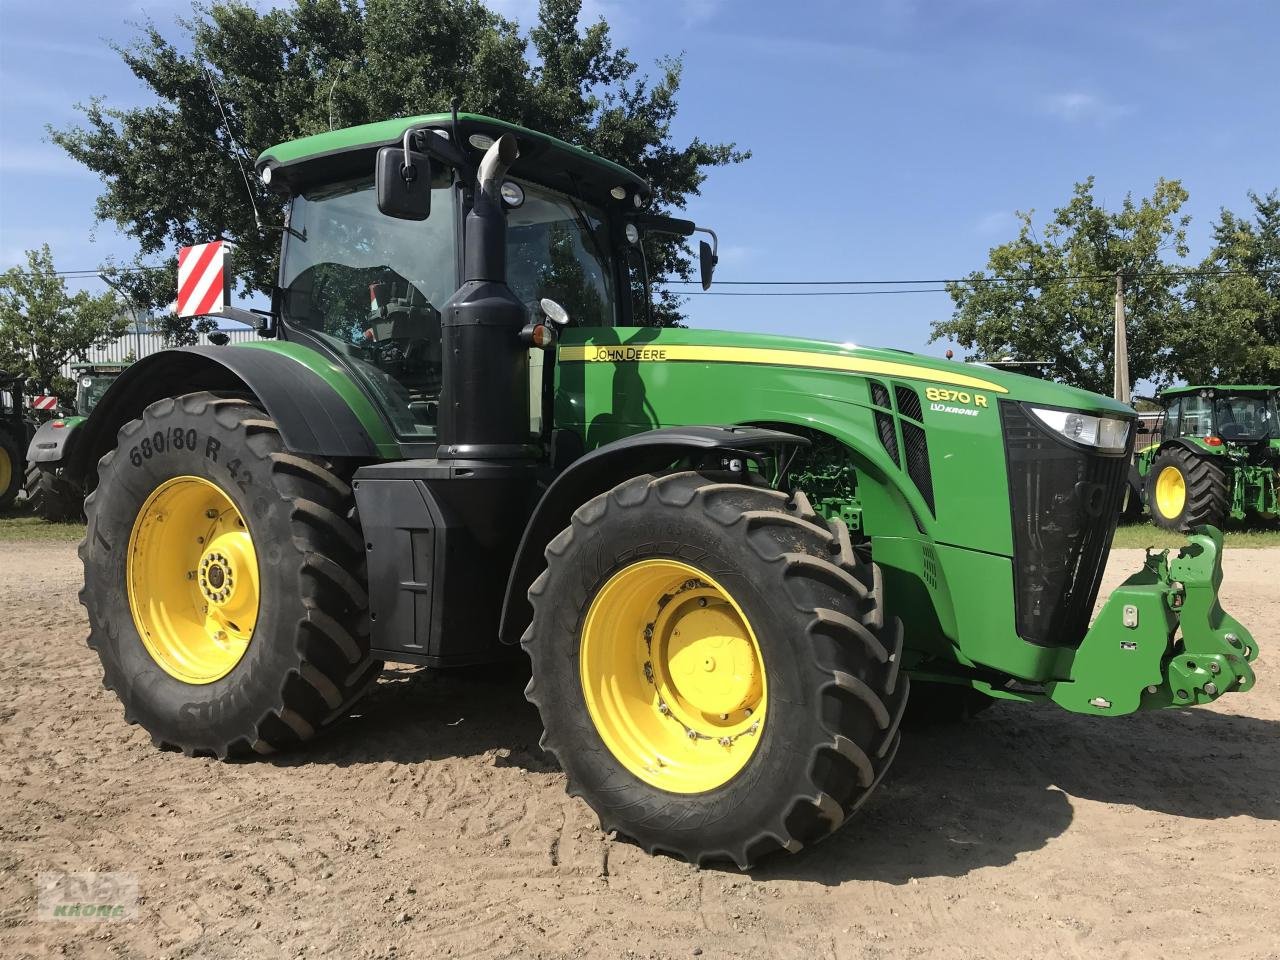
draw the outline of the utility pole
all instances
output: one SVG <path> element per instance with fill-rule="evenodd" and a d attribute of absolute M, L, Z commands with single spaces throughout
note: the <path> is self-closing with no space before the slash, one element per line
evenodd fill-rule
<path fill-rule="evenodd" d="M 1130 385 L 1126 330 L 1123 273 L 1117 271 L 1115 278 L 1114 352 L 1114 370 L 1113 393 L 1115 399 L 1126 404 L 1131 403 L 1131 389 Z"/>

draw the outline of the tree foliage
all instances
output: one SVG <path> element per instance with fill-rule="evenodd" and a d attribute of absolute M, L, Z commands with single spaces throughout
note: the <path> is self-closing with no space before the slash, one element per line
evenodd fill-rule
<path fill-rule="evenodd" d="M 1159 386 L 1178 381 L 1201 383 L 1280 383 L 1280 195 L 1250 193 L 1251 216 L 1242 217 L 1223 209 L 1213 230 L 1213 248 L 1199 264 L 1186 264 L 1188 218 L 1181 211 L 1189 195 L 1177 181 L 1158 180 L 1151 196 L 1137 201 L 1128 195 L 1117 212 L 1108 212 L 1095 199 L 1093 178 L 1077 184 L 1069 204 L 1056 210 L 1040 237 L 1036 232 L 1032 213 L 1021 213 L 1018 238 L 990 249 L 987 267 L 948 287 L 955 306 L 952 318 L 933 324 L 932 340 L 952 338 L 968 351 L 968 359 L 996 359 L 1010 354 L 1018 359 L 1053 361 L 1053 378 L 1107 394 L 1112 389 L 1115 274 L 1123 276 L 1131 382 L 1145 380 Z"/>
<path fill-rule="evenodd" d="M 1095 200 L 1093 177 L 1075 185 L 1072 200 L 1056 211 L 1039 237 L 1033 223 L 1033 212 L 1021 213 L 1018 238 L 990 249 L 987 268 L 947 287 L 955 306 L 951 319 L 934 323 L 931 339 L 952 338 L 969 352 L 967 359 L 995 359 L 1009 355 L 1021 360 L 1052 360 L 1052 377 L 1095 391 L 1109 393 L 1112 386 L 1115 274 L 1124 275 L 1131 380 L 1166 380 L 1168 366 L 1167 321 L 1182 308 L 1166 257 L 1187 255 L 1186 230 L 1189 218 L 1180 212 L 1189 195 L 1178 181 L 1158 180 L 1151 197 L 1137 201 L 1127 195 L 1118 211 L 1109 212 Z"/>
<path fill-rule="evenodd" d="M 237 242 L 243 289 L 264 292 L 275 282 L 279 230 L 258 228 L 237 156 L 249 167 L 251 154 L 279 142 L 334 128 L 402 116 L 446 110 L 455 95 L 465 111 L 493 115 L 562 138 L 635 170 L 653 184 L 656 212 L 679 210 L 698 192 L 709 168 L 746 159 L 734 145 L 699 140 L 678 145 L 671 134 L 683 66 L 678 58 L 660 61 L 656 80 L 643 75 L 624 49 L 615 49 L 605 20 L 583 26 L 580 0 L 541 0 L 537 22 L 526 39 L 515 25 L 474 0 L 297 0 L 291 7 L 259 12 L 241 2 L 217 0 L 181 22 L 183 41 L 172 41 L 153 23 L 146 24 L 131 45 L 115 48 L 156 100 L 141 108 L 115 109 L 98 98 L 83 106 L 84 124 L 50 132 L 54 141 L 105 180 L 96 213 L 137 240 L 143 260 L 172 255 L 178 246 L 220 238 Z M 157 308 L 173 300 L 173 261 L 162 271 L 124 274 L 136 301 Z M 653 274 L 690 278 L 693 265 L 681 246 L 652 241 L 647 250 Z M 251 176 L 249 186 L 264 224 L 281 225 L 280 201 Z M 669 324 L 679 320 L 679 298 L 664 294 L 655 305 L 655 322 Z M 186 321 L 168 318 L 173 335 L 191 336 Z"/>
<path fill-rule="evenodd" d="M 1280 196 L 1275 191 L 1265 196 L 1249 193 L 1253 218 L 1239 217 L 1224 208 L 1214 228 L 1214 248 L 1198 267 L 1204 274 L 1187 278 L 1184 309 L 1169 326 L 1172 374 L 1191 383 L 1280 383 Z"/>
<path fill-rule="evenodd" d="M 37 381 L 43 388 L 65 396 L 74 394 L 74 385 L 59 373 L 63 364 L 72 360 L 84 360 L 90 347 L 108 343 L 124 334 L 128 325 L 119 301 L 113 292 L 95 296 L 84 291 L 68 294 L 64 279 L 57 274 L 48 244 L 39 249 L 26 251 L 26 267 L 14 267 L 0 274 L 0 368 Z"/>

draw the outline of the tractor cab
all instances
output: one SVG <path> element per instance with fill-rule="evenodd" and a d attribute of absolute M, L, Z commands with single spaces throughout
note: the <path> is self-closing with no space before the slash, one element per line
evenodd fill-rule
<path fill-rule="evenodd" d="M 76 384 L 75 416 L 87 417 L 110 386 L 128 366 L 127 364 L 96 363 L 98 364 L 73 364 L 71 368 L 73 378 Z"/>
<path fill-rule="evenodd" d="M 467 277 L 467 254 L 479 254 L 481 225 L 473 216 L 477 203 L 476 176 L 487 152 L 504 135 L 513 142 L 516 155 L 493 186 L 505 220 L 501 254 L 510 295 L 525 315 L 529 373 L 527 431 L 533 442 L 544 432 L 543 391 L 551 372 L 541 352 L 553 342 L 556 326 L 610 327 L 635 325 L 635 312 L 646 309 L 647 298 L 632 297 L 648 283 L 641 241 L 646 231 L 689 235 L 696 227 L 691 222 L 642 214 L 650 187 L 634 173 L 555 138 L 475 115 L 430 115 L 377 123 L 294 141 L 266 150 L 257 163 L 260 177 L 290 198 L 275 308 L 278 337 L 320 349 L 338 358 L 387 415 L 401 444 L 437 444 L 445 383 L 442 312 Z"/>
<path fill-rule="evenodd" d="M 1165 404 L 1161 436 L 1164 441 L 1186 438 L 1211 450 L 1235 447 L 1265 448 L 1280 440 L 1280 389 L 1264 386 L 1249 387 L 1239 386 L 1205 387 L 1190 386 L 1164 392 L 1161 397 Z"/>

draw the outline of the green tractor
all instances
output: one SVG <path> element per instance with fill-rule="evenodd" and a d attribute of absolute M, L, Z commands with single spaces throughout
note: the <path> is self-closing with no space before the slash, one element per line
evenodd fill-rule
<path fill-rule="evenodd" d="M 46 520 L 54 522 L 76 521 L 83 518 L 84 493 L 79 483 L 67 479 L 58 463 L 58 457 L 61 449 L 60 434 L 85 420 L 114 381 L 128 367 L 127 363 L 82 363 L 71 365 L 76 387 L 75 409 L 70 415 L 56 417 L 41 424 L 30 441 L 25 478 L 26 497 L 32 512 Z"/>
<path fill-rule="evenodd" d="M 1159 439 L 1139 452 L 1135 470 L 1152 520 L 1160 527 L 1185 532 L 1205 523 L 1220 528 L 1227 519 L 1274 521 L 1280 514 L 1280 386 L 1183 386 L 1162 391 L 1158 400 L 1164 408 L 1157 429 Z"/>
<path fill-rule="evenodd" d="M 84 601 L 107 685 L 157 744 L 222 758 L 292 748 L 344 717 L 388 660 L 442 669 L 527 655 L 545 746 L 606 829 L 698 863 L 728 859 L 744 867 L 777 850 L 795 851 L 832 833 L 868 798 L 895 758 L 907 699 L 963 710 L 971 697 L 1058 705 L 1098 717 L 1206 703 L 1253 687 L 1254 640 L 1217 602 L 1222 535 L 1200 527 L 1179 555 L 1152 554 L 1090 624 L 1131 456 L 1134 411 L 1102 396 L 998 370 L 900 352 L 787 337 L 646 326 L 630 292 L 647 283 L 640 242 L 650 232 L 692 236 L 696 223 L 645 212 L 650 187 L 634 173 L 559 140 L 500 121 L 468 114 L 408 117 L 309 137 L 266 150 L 256 171 L 290 203 L 277 288 L 257 342 L 221 348 L 181 348 L 142 358 L 114 382 L 88 419 L 60 432 L 59 467 L 88 486 Z M 715 264 L 714 236 L 699 248 L 705 284 Z"/>
<path fill-rule="evenodd" d="M 24 383 L 21 377 L 0 369 L 0 511 L 10 506 L 22 490 L 24 464 L 23 453 L 30 438 L 31 427 L 28 413 L 24 403 Z"/>

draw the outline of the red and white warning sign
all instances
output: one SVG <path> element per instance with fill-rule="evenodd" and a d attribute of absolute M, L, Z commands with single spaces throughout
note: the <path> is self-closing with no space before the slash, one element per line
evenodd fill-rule
<path fill-rule="evenodd" d="M 30 405 L 32 409 L 39 410 L 55 410 L 58 404 L 58 397 L 53 395 L 35 395 L 30 398 Z"/>
<path fill-rule="evenodd" d="M 178 267 L 178 294 L 176 302 L 176 311 L 179 317 L 191 317 L 217 313 L 223 310 L 229 299 L 227 287 L 229 275 L 224 268 L 226 245 L 222 240 L 210 243 L 180 248 Z"/>

